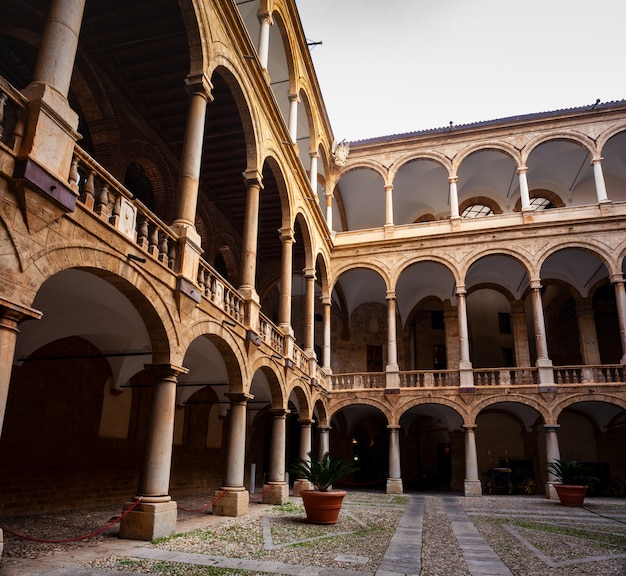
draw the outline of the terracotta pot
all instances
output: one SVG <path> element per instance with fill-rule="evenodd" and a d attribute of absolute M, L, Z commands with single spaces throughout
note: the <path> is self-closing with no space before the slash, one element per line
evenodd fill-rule
<path fill-rule="evenodd" d="M 584 485 L 573 485 L 555 484 L 554 487 L 556 490 L 560 500 L 561 504 L 568 506 L 582 506 L 584 501 L 588 486 Z"/>
<path fill-rule="evenodd" d="M 323 492 L 312 490 L 301 491 L 301 495 L 306 512 L 308 521 L 315 524 L 332 524 L 336 523 L 342 506 L 342 501 L 346 494 L 346 491 L 340 490 Z"/>

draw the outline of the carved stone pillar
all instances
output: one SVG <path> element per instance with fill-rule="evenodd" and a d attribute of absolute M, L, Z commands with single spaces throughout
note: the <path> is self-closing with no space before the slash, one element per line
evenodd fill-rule
<path fill-rule="evenodd" d="M 211 92 L 212 86 L 208 78 L 203 74 L 196 77 L 189 77 L 186 81 L 187 87 L 190 97 L 186 128 L 181 161 L 181 167 L 177 190 L 175 218 L 172 227 L 179 237 L 180 252 L 178 267 L 178 271 L 183 277 L 196 283 L 197 279 L 199 260 L 202 250 L 200 246 L 200 236 L 196 230 L 195 225 L 201 166 L 207 103 L 212 100 Z"/>
<path fill-rule="evenodd" d="M 260 20 L 259 43 L 259 60 L 263 69 L 267 69 L 269 50 L 269 43 L 270 27 L 273 23 L 269 12 L 262 12 L 258 14 L 259 22 Z"/>
<path fill-rule="evenodd" d="M 626 366 L 626 291 L 624 285 L 624 280 L 622 274 L 615 274 L 610 277 L 614 287 L 618 320 L 620 333 L 620 337 L 622 352 L 621 364 Z"/>
<path fill-rule="evenodd" d="M 474 391 L 473 369 L 469 353 L 469 336 L 467 315 L 466 302 L 466 291 L 464 285 L 458 285 L 456 289 L 458 322 L 460 359 L 459 363 L 460 379 L 460 388 L 464 391 Z"/>
<path fill-rule="evenodd" d="M 598 203 L 606 203 L 611 201 L 608 198 L 603 174 L 602 165 L 603 157 L 597 157 L 592 159 L 592 163 L 594 174 L 594 178 Z"/>
<path fill-rule="evenodd" d="M 460 218 L 459 212 L 458 195 L 457 187 L 458 177 L 456 176 L 451 176 L 448 178 L 449 186 L 449 190 L 450 212 L 451 219 L 456 219 Z"/>
<path fill-rule="evenodd" d="M 557 432 L 559 425 L 544 425 L 546 445 L 546 458 L 547 464 L 554 462 L 560 459 L 560 453 Z M 546 486 L 546 497 L 552 500 L 560 500 L 554 486 L 556 479 L 549 471 Z"/>
<path fill-rule="evenodd" d="M 289 95 L 289 108 L 288 127 L 292 142 L 295 143 L 297 142 L 298 116 L 298 107 L 299 99 L 296 93 L 295 95 Z"/>
<path fill-rule="evenodd" d="M 286 416 L 290 411 L 286 409 L 276 409 L 271 411 L 273 416 L 273 421 L 268 478 L 268 483 L 264 487 L 263 503 L 270 504 L 281 504 L 287 501 L 289 497 L 289 487 L 285 479 L 286 432 Z"/>
<path fill-rule="evenodd" d="M 384 186 L 385 194 L 385 226 L 394 226 L 393 201 L 393 184 L 387 184 Z"/>
<path fill-rule="evenodd" d="M 25 320 L 34 319 L 40 319 L 43 313 L 31 308 L 12 303 L 0 297 L 0 433 L 1 435 L 3 425 L 13 364 L 16 342 L 19 331 L 18 325 Z"/>
<path fill-rule="evenodd" d="M 311 188 L 313 193 L 313 197 L 317 197 L 318 172 L 318 159 L 319 155 L 317 151 L 310 151 L 310 180 Z"/>
<path fill-rule="evenodd" d="M 526 322 L 525 307 L 522 301 L 516 300 L 511 303 L 511 317 L 512 329 L 514 340 L 516 367 L 530 367 L 531 363 L 527 329 Z"/>
<path fill-rule="evenodd" d="M 333 197 L 332 193 L 327 192 L 325 193 L 326 207 L 326 219 L 327 225 L 330 231 L 334 230 L 333 229 Z"/>
<path fill-rule="evenodd" d="M 532 211 L 533 209 L 530 204 L 530 199 L 527 178 L 527 170 L 529 169 L 525 166 L 520 166 L 517 170 L 519 181 L 521 204 L 521 208 L 522 212 L 527 211 Z"/>
<path fill-rule="evenodd" d="M 309 358 L 315 358 L 315 326 L 314 317 L 315 295 L 315 269 L 306 269 L 304 273 L 306 281 L 305 303 L 304 314 L 304 348 L 305 352 Z"/>
<path fill-rule="evenodd" d="M 329 445 L 330 437 L 330 426 L 321 425 L 318 427 L 319 431 L 319 458 L 321 459 L 325 453 L 329 452 L 330 448 L 330 443 Z"/>
<path fill-rule="evenodd" d="M 176 399 L 176 387 L 179 375 L 189 372 L 184 368 L 166 364 L 162 365 L 149 365 L 145 368 L 152 372 L 154 380 L 151 405 L 137 496 L 141 498 L 141 503 L 121 521 L 119 537 L 140 540 L 151 540 L 158 538 L 171 536 L 176 530 L 177 507 L 169 495 L 169 488 L 174 430 L 174 422 Z M 136 503 L 130 502 L 125 505 L 126 510 Z"/>
<path fill-rule="evenodd" d="M 247 402 L 254 397 L 247 393 L 229 394 L 225 395 L 230 399 L 229 426 L 226 467 L 224 483 L 220 490 L 216 491 L 216 496 L 224 492 L 213 506 L 213 514 L 225 516 L 240 516 L 248 512 L 249 494 L 244 487 L 244 475 L 246 440 L 246 430 Z"/>
<path fill-rule="evenodd" d="M 389 477 L 387 478 L 386 493 L 391 494 L 403 494 L 403 487 L 401 475 L 400 452 L 399 434 L 400 430 L 400 426 L 387 426 L 389 433 Z"/>
<path fill-rule="evenodd" d="M 292 289 L 293 245 L 295 241 L 293 230 L 290 228 L 280 229 L 280 237 L 282 244 L 281 269 L 281 282 L 279 298 L 279 326 L 285 337 L 285 349 L 283 353 L 285 357 L 291 358 L 293 349 L 293 330 L 291 322 Z"/>
<path fill-rule="evenodd" d="M 300 434 L 299 457 L 300 459 L 309 460 L 309 454 L 311 451 L 312 440 L 311 435 L 312 420 L 303 419 L 299 420 L 300 426 Z M 293 496 L 299 496 L 301 491 L 313 489 L 312 485 L 309 481 L 302 479 L 296 479 L 293 488 Z"/>
<path fill-rule="evenodd" d="M 464 426 L 465 432 L 465 459 L 466 467 L 464 487 L 464 496 L 478 496 L 482 495 L 482 488 L 478 473 L 478 465 L 475 435 L 474 433 L 476 426 Z"/>
<path fill-rule="evenodd" d="M 544 314 L 541 293 L 541 285 L 539 281 L 531 281 L 533 320 L 537 354 L 537 358 L 536 365 L 538 369 L 540 386 L 546 386 L 550 387 L 554 386 L 554 375 L 551 361 L 548 355 L 547 339 L 546 335 Z"/>
<path fill-rule="evenodd" d="M 257 245 L 259 216 L 260 194 L 262 187 L 262 176 L 257 172 L 246 172 L 245 177 L 247 191 L 243 237 L 243 248 L 240 292 L 245 300 L 244 320 L 247 327 L 253 330 L 258 330 L 260 305 L 260 300 L 255 286 L 256 276 Z"/>
<path fill-rule="evenodd" d="M 331 301 L 330 297 L 324 297 L 322 301 L 323 311 L 323 367 L 325 371 L 329 373 L 332 371 L 331 366 Z"/>

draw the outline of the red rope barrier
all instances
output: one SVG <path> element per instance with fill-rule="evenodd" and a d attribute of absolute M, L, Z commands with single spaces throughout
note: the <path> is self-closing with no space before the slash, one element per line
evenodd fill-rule
<path fill-rule="evenodd" d="M 139 497 L 134 504 L 121 515 L 102 527 L 86 535 L 65 539 L 43 539 L 27 536 L 10 530 L 4 527 L 0 526 L 1 530 L 18 538 L 31 541 L 43 543 L 65 543 L 74 542 L 86 539 L 96 535 L 102 532 L 120 521 L 138 506 L 141 501 L 141 497 Z"/>
<path fill-rule="evenodd" d="M 207 509 L 217 502 L 222 495 L 227 491 L 224 489 L 215 497 L 213 501 L 212 501 L 206 505 L 200 508 L 194 509 L 189 509 L 178 506 L 178 509 L 182 511 L 189 512 L 199 512 L 203 511 Z"/>
<path fill-rule="evenodd" d="M 255 499 L 255 503 L 259 503 L 262 502 L 263 497 L 271 490 L 272 486 L 271 483 L 261 495 L 259 500 L 257 502 Z"/>

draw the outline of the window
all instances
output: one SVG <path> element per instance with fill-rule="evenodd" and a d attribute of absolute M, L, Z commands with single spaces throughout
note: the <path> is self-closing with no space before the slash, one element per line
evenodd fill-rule
<path fill-rule="evenodd" d="M 466 219 L 477 218 L 493 215 L 494 213 L 490 207 L 483 204 L 473 204 L 464 209 L 462 213 L 462 218 Z"/>
<path fill-rule="evenodd" d="M 506 313 L 498 312 L 499 330 L 500 334 L 512 334 L 511 323 L 511 318 L 510 314 Z"/>
<path fill-rule="evenodd" d="M 382 345 L 371 345 L 367 344 L 367 372 L 383 372 Z"/>
<path fill-rule="evenodd" d="M 538 196 L 530 199 L 530 205 L 535 211 L 539 211 L 549 209 L 554 207 L 549 199 L 542 197 Z"/>

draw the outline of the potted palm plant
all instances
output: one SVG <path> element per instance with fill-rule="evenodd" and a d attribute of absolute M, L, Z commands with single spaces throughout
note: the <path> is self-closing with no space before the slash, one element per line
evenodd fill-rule
<path fill-rule="evenodd" d="M 298 459 L 290 468 L 290 472 L 300 479 L 307 480 L 314 486 L 314 490 L 303 490 L 300 494 L 302 498 L 308 521 L 317 524 L 336 524 L 346 492 L 345 490 L 333 490 L 333 485 L 349 474 L 357 470 L 350 461 L 339 459 L 331 459 L 327 451 L 320 460 L 314 456 L 309 451 L 307 459 Z"/>
<path fill-rule="evenodd" d="M 589 486 L 592 482 L 597 480 L 592 474 L 588 466 L 574 460 L 568 462 L 561 460 L 557 460 L 548 464 L 548 470 L 555 478 L 557 482 L 553 485 L 557 492 L 561 504 L 568 506 L 582 506 Z"/>

